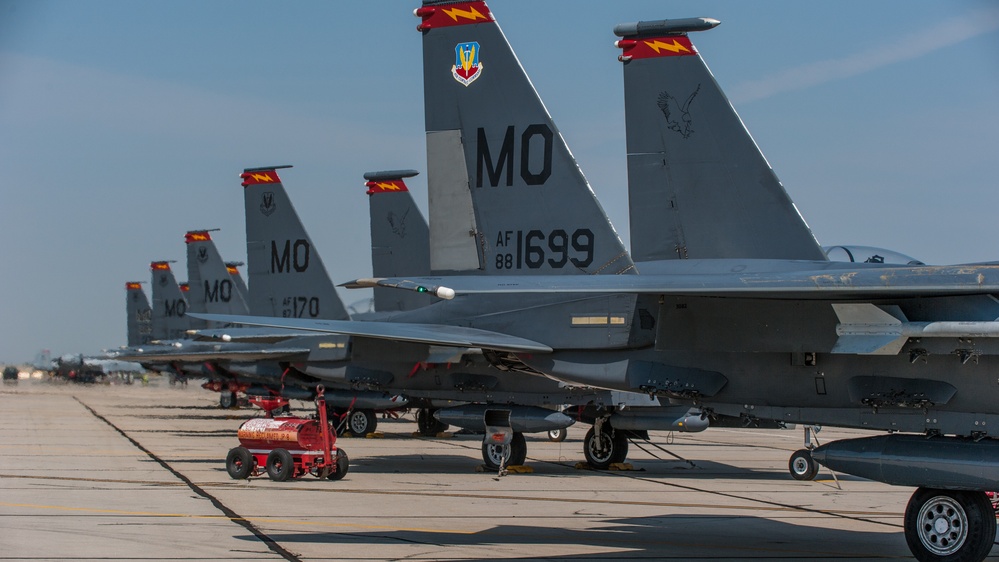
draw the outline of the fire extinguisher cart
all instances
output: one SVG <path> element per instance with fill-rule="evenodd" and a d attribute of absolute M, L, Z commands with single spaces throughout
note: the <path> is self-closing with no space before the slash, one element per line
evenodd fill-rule
<path fill-rule="evenodd" d="M 336 435 L 328 422 L 323 385 L 318 385 L 316 402 L 317 414 L 309 418 L 290 417 L 270 417 L 270 412 L 278 410 L 277 405 L 268 403 L 282 399 L 263 399 L 259 405 L 268 413 L 268 417 L 251 419 L 243 423 L 238 430 L 239 446 L 230 450 L 226 459 L 226 470 L 233 479 L 243 479 L 265 473 L 274 481 L 284 481 L 310 474 L 316 477 L 334 480 L 342 479 L 348 471 L 349 461 L 346 453 L 335 445 Z"/>

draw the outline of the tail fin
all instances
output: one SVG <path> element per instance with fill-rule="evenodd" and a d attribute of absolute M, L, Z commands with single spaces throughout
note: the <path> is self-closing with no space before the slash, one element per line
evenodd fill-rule
<path fill-rule="evenodd" d="M 185 238 L 187 253 L 188 281 L 191 287 L 188 300 L 193 310 L 215 314 L 244 315 L 249 314 L 248 306 L 240 294 L 226 264 L 222 259 L 208 230 L 187 231 Z"/>
<path fill-rule="evenodd" d="M 615 27 L 624 68 L 632 258 L 638 262 L 682 258 L 761 258 L 826 260 L 824 253 L 746 128 L 689 39 L 687 32 L 711 29 L 720 22 L 707 18 L 628 23 Z"/>
<path fill-rule="evenodd" d="M 243 180 L 247 237 L 247 268 L 250 286 L 250 314 L 259 316 L 292 317 L 344 320 L 349 317 L 319 254 L 312 243 L 286 192 L 276 171 L 290 166 L 273 166 L 262 168 L 246 169 L 240 176 Z"/>
<path fill-rule="evenodd" d="M 633 271 L 633 263 L 534 88 L 484 1 L 452 2 L 426 0 L 415 14 L 423 19 L 418 28 L 423 34 L 425 104 L 430 208 L 431 264 L 434 271 L 482 270 L 492 274 L 523 274 L 620 273 Z"/>
<path fill-rule="evenodd" d="M 418 174 L 415 170 L 400 170 L 396 171 L 374 172 L 364 174 L 369 202 L 373 277 L 430 276 L 429 237 L 428 226 L 403 180 Z M 417 309 L 435 302 L 429 296 L 409 291 L 400 291 L 377 286 L 374 290 L 375 310 L 381 312 L 401 311 Z"/>
<path fill-rule="evenodd" d="M 235 285 L 237 291 L 245 304 L 249 302 L 248 291 L 247 286 L 240 272 L 239 272 L 238 267 L 245 265 L 244 262 L 234 261 L 228 261 L 224 263 Z"/>
<path fill-rule="evenodd" d="M 152 310 L 147 297 L 142 288 L 141 282 L 126 282 L 127 346 L 136 346 L 148 343 L 152 338 Z"/>
<path fill-rule="evenodd" d="M 191 319 L 186 315 L 188 308 L 188 303 L 181 288 L 178 284 L 171 269 L 168 261 L 157 261 L 151 263 L 153 312 L 152 317 L 152 338 L 158 340 L 179 339 L 185 337 L 187 331 L 191 325 Z"/>

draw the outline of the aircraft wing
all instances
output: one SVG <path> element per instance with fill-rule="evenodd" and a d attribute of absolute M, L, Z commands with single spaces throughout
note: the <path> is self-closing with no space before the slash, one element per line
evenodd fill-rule
<path fill-rule="evenodd" d="M 235 316 L 187 313 L 191 316 L 205 320 L 277 328 L 284 328 L 324 333 L 331 333 L 434 345 L 468 348 L 480 348 L 517 353 L 551 353 L 553 348 L 541 343 L 501 333 L 467 327 L 433 324 L 369 321 L 322 320 L 299 318 L 285 318 L 254 316 Z"/>
<path fill-rule="evenodd" d="M 284 360 L 299 356 L 305 357 L 311 351 L 307 348 L 275 348 L 265 349 L 260 348 L 254 349 L 232 350 L 221 349 L 217 350 L 207 348 L 192 350 L 177 349 L 169 350 L 159 350 L 152 352 L 144 353 L 140 351 L 132 352 L 125 356 L 128 360 L 142 363 L 157 362 L 175 362 L 230 361 L 242 361 L 251 362 L 269 360 L 273 361 Z"/>
<path fill-rule="evenodd" d="M 219 341 L 262 344 L 267 343 L 274 343 L 302 336 L 315 336 L 315 332 L 300 330 L 265 328 L 230 327 L 199 330 L 190 330 L 188 334 L 192 340 L 200 342 L 215 342 Z"/>
<path fill-rule="evenodd" d="M 681 263 L 678 272 L 631 275 L 527 276 L 463 276 L 359 279 L 342 285 L 349 288 L 372 287 L 389 287 L 433 294 L 445 299 L 464 294 L 543 293 L 626 293 L 751 298 L 782 298 L 838 300 L 990 294 L 999 294 L 999 265 L 981 265 L 897 267 L 828 267 L 820 269 L 788 269 L 773 271 L 750 267 L 722 272 L 713 271 L 710 266 L 702 266 L 707 272 L 697 271 L 697 264 L 682 264 L 685 260 L 674 260 Z M 799 262 L 800 267 L 813 267 L 815 262 Z"/>

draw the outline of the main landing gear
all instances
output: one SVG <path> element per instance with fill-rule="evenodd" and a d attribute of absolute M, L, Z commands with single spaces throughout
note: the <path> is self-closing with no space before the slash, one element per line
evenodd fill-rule
<path fill-rule="evenodd" d="M 907 544 L 915 557 L 922 562 L 953 561 L 983 561 L 991 550 L 996 537 L 996 511 L 985 492 L 946 490 L 918 488 L 911 498 L 906 508 L 904 520 L 904 532 Z"/>
<path fill-rule="evenodd" d="M 488 469 L 497 470 L 503 467 L 510 466 L 523 465 L 526 460 L 527 452 L 527 447 L 526 440 L 522 432 L 514 432 L 510 444 L 492 443 L 483 440 L 482 447 L 482 456 L 484 464 Z"/>
<path fill-rule="evenodd" d="M 613 464 L 624 462 L 628 453 L 628 440 L 624 431 L 616 431 L 599 417 L 584 437 L 583 448 L 584 456 L 588 464 L 595 469 L 606 470 Z"/>

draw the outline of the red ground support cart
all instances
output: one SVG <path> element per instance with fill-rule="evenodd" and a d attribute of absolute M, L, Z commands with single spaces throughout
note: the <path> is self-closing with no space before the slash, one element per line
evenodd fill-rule
<path fill-rule="evenodd" d="M 310 418 L 288 417 L 270 417 L 270 412 L 278 409 L 280 405 L 257 404 L 268 413 L 268 417 L 251 419 L 243 423 L 238 430 L 239 446 L 230 450 L 226 459 L 226 470 L 233 479 L 243 479 L 261 474 L 265 471 L 272 480 L 284 481 L 310 474 L 318 478 L 341 479 L 346 475 L 349 465 L 347 454 L 335 446 L 336 436 L 328 422 L 323 394 L 324 390 L 321 384 L 317 389 L 317 414 Z M 264 402 L 281 399 L 263 399 Z"/>

